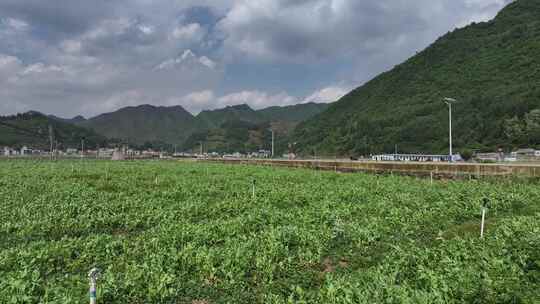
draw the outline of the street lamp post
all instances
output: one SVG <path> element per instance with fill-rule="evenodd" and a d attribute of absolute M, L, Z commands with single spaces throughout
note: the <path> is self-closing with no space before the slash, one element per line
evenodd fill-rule
<path fill-rule="evenodd" d="M 84 158 L 85 154 L 85 137 L 82 137 L 81 142 L 81 158 Z"/>
<path fill-rule="evenodd" d="M 272 139 L 271 146 L 271 157 L 274 158 L 274 148 L 275 138 L 275 134 L 273 129 L 269 129 L 270 132 L 271 130 L 271 141 Z"/>
<path fill-rule="evenodd" d="M 274 158 L 275 154 L 274 155 L 275 151 L 274 149 L 275 145 L 275 134 L 273 129 L 272 131 L 272 158 Z"/>
<path fill-rule="evenodd" d="M 450 157 L 449 161 L 452 162 L 453 162 L 453 158 L 452 135 L 452 104 L 456 102 L 457 102 L 457 100 L 453 98 L 444 98 L 443 101 L 448 105 L 449 111 L 449 157 Z"/>

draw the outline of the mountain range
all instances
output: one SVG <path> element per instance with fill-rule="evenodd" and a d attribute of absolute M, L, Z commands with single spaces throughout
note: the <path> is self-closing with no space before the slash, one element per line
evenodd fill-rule
<path fill-rule="evenodd" d="M 47 116 L 34 111 L 12 116 L 0 117 L 0 145 L 15 146 L 29 145 L 43 147 L 48 144 L 48 125 L 53 125 L 57 134 L 72 134 L 68 136 L 59 136 L 58 140 L 69 146 L 79 147 L 81 137 L 89 138 L 87 146 L 92 147 L 100 145 L 125 143 L 138 147 L 170 150 L 174 147 L 184 150 L 199 150 L 200 142 L 207 142 L 206 147 L 212 147 L 221 152 L 248 151 L 255 149 L 269 148 L 270 140 L 265 140 L 269 135 L 270 126 L 274 126 L 276 133 L 280 134 L 281 142 L 289 135 L 297 124 L 306 119 L 325 110 L 329 104 L 308 103 L 282 107 L 272 107 L 260 110 L 255 110 L 244 104 L 219 109 L 202 111 L 197 115 L 193 115 L 180 106 L 163 106 L 143 105 L 123 108 L 110 113 L 106 113 L 87 119 L 81 116 L 70 118 L 63 118 L 52 115 Z"/>
<path fill-rule="evenodd" d="M 285 150 L 289 143 L 296 142 L 297 151 L 305 155 L 352 156 L 394 151 L 412 153 L 448 153 L 448 107 L 444 102 L 444 98 L 453 98 L 453 139 L 456 152 L 468 150 L 490 151 L 520 147 L 540 147 L 540 0 L 518 0 L 509 4 L 491 21 L 472 24 L 448 33 L 414 56 L 354 90 L 332 104 L 304 104 L 255 110 L 246 105 L 229 106 L 221 109 L 204 111 L 195 116 L 179 106 L 161 107 L 146 105 L 125 108 L 88 119 L 77 117 L 70 119 L 32 115 L 0 118 L 0 144 L 17 144 L 17 136 L 27 138 L 31 134 L 21 135 L 27 127 L 34 133 L 44 134 L 44 126 L 54 120 L 60 129 L 66 128 L 66 140 L 70 141 L 78 136 L 94 137 L 98 143 L 103 135 L 110 142 L 127 142 L 138 145 L 170 147 L 174 144 L 184 150 L 199 150 L 202 143 L 204 150 L 225 152 L 268 149 L 272 130 L 277 133 L 278 153 Z M 33 117 L 39 121 L 34 128 L 27 120 Z"/>
<path fill-rule="evenodd" d="M 536 119 L 540 103 L 540 0 L 518 0 L 505 7 L 492 21 L 473 24 L 446 34 L 424 50 L 403 63 L 384 73 L 346 95 L 323 112 L 300 124 L 294 133 L 294 139 L 304 154 L 333 155 L 365 155 L 384 152 L 394 152 L 397 144 L 398 152 L 448 153 L 448 121 L 449 109 L 442 99 L 447 97 L 457 99 L 453 107 L 453 137 L 456 150 L 494 151 L 499 148 L 508 149 L 527 146 L 538 147 L 540 143 L 540 118 Z"/>
<path fill-rule="evenodd" d="M 231 134 L 230 129 L 233 125 L 237 133 L 240 125 L 243 132 L 247 132 L 251 129 L 270 124 L 287 125 L 287 128 L 280 128 L 281 135 L 288 135 L 297 124 L 326 109 L 328 104 L 307 103 L 284 107 L 275 107 L 259 110 L 254 110 L 246 104 L 231 106 L 219 109 L 202 111 L 196 117 L 179 105 L 169 107 L 146 105 L 123 108 L 114 112 L 104 114 L 85 120 L 76 117 L 70 121 L 78 126 L 90 129 L 111 139 L 115 139 L 134 144 L 152 146 L 176 146 L 184 150 L 194 148 L 194 140 L 198 147 L 200 141 L 211 141 L 207 136 L 218 133 Z M 235 148 L 239 146 L 228 141 L 235 141 L 235 136 L 224 136 L 221 147 Z"/>
<path fill-rule="evenodd" d="M 59 148 L 71 148 L 80 147 L 83 139 L 88 147 L 106 146 L 108 143 L 108 139 L 92 130 L 77 126 L 68 122 L 52 118 L 38 112 L 31 111 L 26 113 L 15 115 L 0 117 L 0 147 L 6 146 L 15 147 L 27 146 L 36 149 L 42 149 L 46 150 L 50 149 L 50 135 L 52 134 L 54 145 Z"/>

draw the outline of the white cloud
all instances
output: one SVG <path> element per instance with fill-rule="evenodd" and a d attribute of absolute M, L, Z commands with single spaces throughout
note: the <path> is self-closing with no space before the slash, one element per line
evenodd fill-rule
<path fill-rule="evenodd" d="M 182 25 L 175 27 L 171 34 L 173 39 L 188 41 L 201 41 L 206 33 L 206 31 L 200 24 L 196 23 L 191 23 L 186 25 Z"/>
<path fill-rule="evenodd" d="M 213 61 L 207 57 L 205 56 L 203 56 L 199 58 L 199 62 L 203 65 L 211 69 L 212 69 L 216 68 L 217 64 Z"/>
<path fill-rule="evenodd" d="M 297 98 L 291 96 L 284 92 L 276 94 L 269 94 L 265 92 L 257 91 L 243 91 L 223 96 L 218 99 L 218 106 L 234 105 L 243 104 L 247 104 L 256 109 L 260 109 L 266 107 L 274 105 L 288 105 L 293 104 L 297 102 Z"/>
<path fill-rule="evenodd" d="M 21 72 L 22 64 L 21 60 L 16 57 L 2 54 L 0 54 L 0 85 L 7 83 L 12 83 L 18 80 L 17 73 Z"/>
<path fill-rule="evenodd" d="M 102 21 L 99 25 L 88 32 L 84 34 L 84 37 L 88 39 L 97 39 L 106 37 L 111 36 L 116 36 L 120 35 L 124 33 L 133 25 L 133 21 L 128 18 L 119 18 L 117 19 L 107 19 Z"/>
<path fill-rule="evenodd" d="M 253 91 L 241 91 L 217 97 L 212 90 L 204 90 L 191 93 L 177 99 L 172 99 L 168 101 L 167 105 L 172 105 L 179 104 L 183 105 L 186 109 L 195 114 L 203 110 L 209 110 L 222 108 L 228 106 L 243 104 L 247 104 L 254 109 L 259 109 L 276 105 L 288 105 L 297 103 L 298 99 L 284 92 L 276 94 L 271 94 L 264 92 L 255 90 Z"/>
<path fill-rule="evenodd" d="M 21 73 L 21 75 L 27 75 L 41 73 L 58 72 L 62 72 L 64 71 L 62 67 L 54 65 L 46 65 L 42 63 L 38 63 L 27 66 Z"/>
<path fill-rule="evenodd" d="M 141 32 L 147 35 L 153 34 L 155 30 L 154 27 L 146 25 L 139 25 L 138 28 Z"/>
<path fill-rule="evenodd" d="M 196 92 L 189 94 L 184 97 L 184 101 L 189 102 L 187 103 L 202 104 L 206 104 L 210 102 L 215 99 L 215 96 L 213 92 L 209 90 L 205 90 L 205 91 Z"/>
<path fill-rule="evenodd" d="M 17 31 L 24 31 L 28 29 L 29 28 L 29 24 L 26 22 L 22 20 L 14 18 L 5 18 L 2 23 L 4 23 L 6 26 L 11 28 Z"/>
<path fill-rule="evenodd" d="M 12 114 L 26 112 L 30 110 L 31 110 L 27 105 L 19 101 L 8 100 L 6 101 L 2 101 L 2 103 L 0 103 L 0 116 L 4 113 L 14 113 Z M 3 95 L 1 94 L 0 94 L 1 97 Z"/>
<path fill-rule="evenodd" d="M 92 61 L 67 65 L 48 64 L 44 62 L 38 62 L 26 64 L 16 57 L 0 54 L 0 100 L 6 101 L 1 108 L 3 114 L 8 114 L 16 112 L 23 108 L 27 110 L 33 110 L 65 116 L 74 116 L 80 114 L 91 116 L 123 107 L 141 104 L 162 104 L 167 100 L 189 92 L 186 88 L 212 87 L 219 72 L 210 69 L 200 63 L 198 68 L 189 70 L 169 70 L 164 73 L 135 67 L 128 69 L 118 69 L 114 66 Z M 191 102 L 198 100 L 203 103 L 202 97 L 197 98 L 194 93 L 190 97 Z M 184 55 L 184 60 L 192 57 Z M 179 83 L 186 86 L 181 87 Z"/>
<path fill-rule="evenodd" d="M 0 70 L 18 67 L 20 64 L 21 66 L 21 62 L 17 57 L 3 54 L 0 54 Z"/>
<path fill-rule="evenodd" d="M 415 1 L 375 0 L 371 1 L 345 0 L 312 0 L 290 1 L 262 0 L 236 0 L 226 16 L 220 22 L 218 27 L 225 35 L 224 45 L 227 50 L 241 60 L 246 55 L 256 59 L 275 62 L 303 62 L 311 60 L 319 61 L 329 59 L 361 56 L 369 62 L 369 56 L 386 51 L 394 45 L 396 40 L 401 40 L 399 52 L 409 55 L 447 31 L 465 22 L 482 21 L 492 18 L 509 0 L 472 0 L 450 1 L 421 0 Z"/>
<path fill-rule="evenodd" d="M 81 41 L 77 40 L 66 40 L 61 43 L 61 48 L 67 53 L 78 53 L 80 52 L 82 48 L 82 44 Z"/>
<path fill-rule="evenodd" d="M 192 50 L 189 49 L 184 51 L 181 55 L 175 58 L 168 59 L 162 62 L 157 66 L 156 65 L 155 70 L 168 70 L 177 69 L 183 70 L 191 69 L 189 70 L 198 69 L 203 67 L 214 70 L 217 66 L 217 63 L 205 56 L 198 57 Z"/>
<path fill-rule="evenodd" d="M 203 110 L 209 110 L 222 108 L 228 106 L 243 104 L 247 104 L 254 109 L 261 109 L 272 106 L 284 106 L 310 102 L 323 103 L 327 103 L 336 101 L 347 93 L 349 89 L 344 87 L 336 86 L 330 86 L 316 91 L 303 99 L 292 96 L 285 92 L 274 94 L 257 90 L 246 90 L 232 93 L 221 96 L 217 96 L 213 91 L 209 90 L 198 91 L 186 95 L 180 98 L 171 99 L 166 103 L 169 105 L 181 104 L 188 110 L 195 114 Z"/>
<path fill-rule="evenodd" d="M 348 93 L 352 89 L 345 87 L 335 86 L 331 86 L 316 91 L 304 99 L 304 103 L 310 102 L 323 103 L 327 103 L 336 101 Z"/>

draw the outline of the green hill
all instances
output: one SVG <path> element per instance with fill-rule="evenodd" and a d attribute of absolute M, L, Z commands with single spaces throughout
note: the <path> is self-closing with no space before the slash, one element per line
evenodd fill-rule
<path fill-rule="evenodd" d="M 243 105 L 228 106 L 224 108 L 215 110 L 209 110 L 203 111 L 197 115 L 197 119 L 201 122 L 208 128 L 215 128 L 220 126 L 224 123 L 228 121 L 241 121 L 253 123 L 260 123 L 266 121 L 265 117 L 250 107 L 246 104 L 241 104 Z"/>
<path fill-rule="evenodd" d="M 123 108 L 115 112 L 103 114 L 87 120 L 81 117 L 76 117 L 72 119 L 64 119 L 51 116 L 56 120 L 63 122 L 71 122 L 83 127 L 89 128 L 109 138 L 125 142 L 144 148 L 170 148 L 176 144 L 178 148 L 199 151 L 200 140 L 206 143 L 208 150 L 220 152 L 233 151 L 252 151 L 260 149 L 266 149 L 271 136 L 269 130 L 271 124 L 279 135 L 279 146 L 291 132 L 298 123 L 326 109 L 329 105 L 325 104 L 306 103 L 292 106 L 280 107 L 272 107 L 260 110 L 254 110 L 246 104 L 231 106 L 220 109 L 203 111 L 195 117 L 180 106 L 168 107 L 160 107 L 148 105 Z"/>
<path fill-rule="evenodd" d="M 261 149 L 270 149 L 271 138 L 270 127 L 270 123 L 262 123 L 258 124 L 250 122 L 238 120 L 224 122 L 219 128 L 213 128 L 200 131 L 195 133 L 189 137 L 183 146 L 194 152 L 200 152 L 200 143 L 203 142 L 203 148 L 205 152 L 217 152 L 221 153 L 238 152 L 243 153 L 257 151 Z"/>
<path fill-rule="evenodd" d="M 540 144 L 536 133 L 540 128 L 540 120 L 530 122 L 540 104 L 540 0 L 519 0 L 509 5 L 492 21 L 474 24 L 447 34 L 426 49 L 410 59 L 351 92 L 322 113 L 299 125 L 294 136 L 305 155 L 313 152 L 344 155 L 377 153 L 394 151 L 396 143 L 400 152 L 447 152 L 448 114 L 447 106 L 441 101 L 445 97 L 452 97 L 460 100 L 454 107 L 454 143 L 458 151 L 465 148 L 487 150 Z"/>
<path fill-rule="evenodd" d="M 121 139 L 130 143 L 141 145 L 147 143 L 155 143 L 182 144 L 187 137 L 198 129 L 205 126 L 197 121 L 193 115 L 180 106 L 166 107 L 160 107 L 149 105 L 143 105 L 135 107 L 126 107 L 114 112 L 100 115 L 78 123 L 81 126 L 89 128 L 109 138 L 114 138 Z"/>
<path fill-rule="evenodd" d="M 317 103 L 309 102 L 311 103 L 300 104 L 288 106 L 275 106 L 266 108 L 258 111 L 266 120 L 271 121 L 300 122 L 303 121 L 313 116 L 322 112 L 328 108 L 329 104 L 323 103 Z"/>
<path fill-rule="evenodd" d="M 203 142 L 204 151 L 226 153 L 237 152 L 246 153 L 261 150 L 271 150 L 271 128 L 275 133 L 275 151 L 279 154 L 285 152 L 290 139 L 290 135 L 297 124 L 325 110 L 329 104 L 308 103 L 289 106 L 276 106 L 254 111 L 247 105 L 234 106 L 218 110 L 201 112 L 196 118 L 205 121 L 209 127 L 194 133 L 184 143 L 183 147 L 194 152 L 200 151 L 200 143 Z"/>
<path fill-rule="evenodd" d="M 34 148 L 47 150 L 50 148 L 49 133 L 49 126 L 52 126 L 54 136 L 54 140 L 58 142 L 59 147 L 64 148 L 76 148 L 80 147 L 81 139 L 85 138 L 85 143 L 87 147 L 92 148 L 106 145 L 107 139 L 93 131 L 50 118 L 38 112 L 27 112 L 27 113 L 9 116 L 0 117 L 0 146 L 20 147 L 27 146 Z"/>
<path fill-rule="evenodd" d="M 326 109 L 329 105 L 310 103 L 283 107 L 273 107 L 255 111 L 247 105 L 230 106 L 222 109 L 204 111 L 195 117 L 180 106 L 164 107 L 148 105 L 122 108 L 114 112 L 103 114 L 89 119 L 79 116 L 69 119 L 33 112 L 0 118 L 0 145 L 19 146 L 27 145 L 35 148 L 48 146 L 48 125 L 52 124 L 58 131 L 61 141 L 77 146 L 84 134 L 96 144 L 107 142 L 111 144 L 126 143 L 138 148 L 171 149 L 175 146 L 182 149 L 198 148 L 200 141 L 207 142 L 209 150 L 218 152 L 235 151 L 252 151 L 260 149 L 269 149 L 268 144 L 271 138 L 270 125 L 279 135 L 278 145 L 286 145 L 286 139 L 298 123 Z"/>

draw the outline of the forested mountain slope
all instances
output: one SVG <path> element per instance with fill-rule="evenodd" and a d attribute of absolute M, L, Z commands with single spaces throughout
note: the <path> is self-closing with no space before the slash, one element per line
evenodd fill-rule
<path fill-rule="evenodd" d="M 27 113 L 9 116 L 0 117 L 0 148 L 7 146 L 19 148 L 23 146 L 46 150 L 50 149 L 49 125 L 52 127 L 54 143 L 58 142 L 58 148 L 79 148 L 81 144 L 81 140 L 84 139 L 86 147 L 93 148 L 99 146 L 103 147 L 107 144 L 107 139 L 93 131 L 51 118 L 37 112 L 27 112 Z"/>
<path fill-rule="evenodd" d="M 320 153 L 347 155 L 352 154 L 367 154 L 393 151 L 396 143 L 400 152 L 447 152 L 448 110 L 442 100 L 445 96 L 460 100 L 454 107 L 454 143 L 458 150 L 466 148 L 483 150 L 540 144 L 536 139 L 540 128 L 529 127 L 526 118 L 535 115 L 527 114 L 540 107 L 540 0 L 519 0 L 510 4 L 492 21 L 474 24 L 447 34 L 417 55 L 351 92 L 322 113 L 301 124 L 295 131 L 295 139 L 305 154 Z M 512 130 L 517 128 L 519 136 L 514 136 Z"/>

